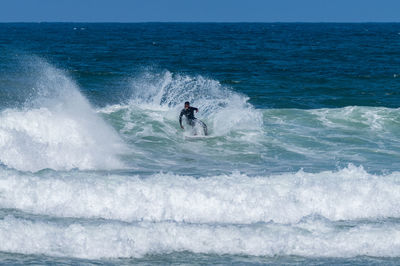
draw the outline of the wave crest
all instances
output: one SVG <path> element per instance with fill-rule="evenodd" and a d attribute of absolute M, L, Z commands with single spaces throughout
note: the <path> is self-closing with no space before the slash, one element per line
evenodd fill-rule
<path fill-rule="evenodd" d="M 68 170 L 73 168 L 86 169 L 105 169 L 123 167 L 116 156 L 124 146 L 116 133 L 97 116 L 86 99 L 80 93 L 77 85 L 62 71 L 56 69 L 44 62 L 38 60 L 35 71 L 38 75 L 31 96 L 24 107 L 4 110 L 0 113 L 0 162 L 9 167 L 25 171 L 36 171 L 47 168 L 58 170 Z"/>
<path fill-rule="evenodd" d="M 313 174 L 301 171 L 292 174 L 252 177 L 237 173 L 198 179 L 194 177 L 169 174 L 158 174 L 145 178 L 137 176 L 122 176 L 118 175 L 104 176 L 86 173 L 48 175 L 39 177 L 3 172 L 1 179 L 0 208 L 13 208 L 37 214 L 65 217 L 102 218 L 131 222 L 136 221 L 169 221 L 199 223 L 235 223 L 246 224 L 262 222 L 295 223 L 310 215 L 319 215 L 333 221 L 360 219 L 375 219 L 383 217 L 393 217 L 400 218 L 400 209 L 398 203 L 400 199 L 400 172 L 395 172 L 389 175 L 373 175 L 366 172 L 363 168 L 350 165 L 349 167 L 336 172 L 328 171 Z"/>

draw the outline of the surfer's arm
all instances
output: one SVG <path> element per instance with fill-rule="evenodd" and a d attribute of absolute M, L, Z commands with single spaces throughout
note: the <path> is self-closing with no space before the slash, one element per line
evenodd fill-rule
<path fill-rule="evenodd" d="M 179 123 L 181 128 L 183 129 L 184 128 L 182 124 L 182 120 L 183 112 L 182 110 L 179 116 Z"/>
<path fill-rule="evenodd" d="M 196 114 L 199 110 L 199 109 L 195 107 L 191 107 L 196 111 Z"/>

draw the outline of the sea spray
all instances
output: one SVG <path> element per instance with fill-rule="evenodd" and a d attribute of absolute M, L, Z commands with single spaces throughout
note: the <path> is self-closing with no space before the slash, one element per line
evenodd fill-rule
<path fill-rule="evenodd" d="M 200 112 L 198 115 L 211 124 L 212 131 L 209 133 L 215 135 L 225 135 L 233 130 L 243 129 L 246 130 L 260 130 L 262 123 L 261 113 L 254 109 L 252 105 L 248 103 L 248 97 L 232 91 L 229 87 L 220 84 L 218 81 L 198 75 L 194 76 L 172 73 L 170 71 L 152 72 L 146 71 L 131 80 L 131 86 L 132 95 L 128 104 L 134 107 L 139 108 L 159 110 L 167 110 L 166 117 L 171 120 L 176 119 L 177 114 L 183 107 L 183 103 L 187 101 L 191 102 L 191 105 L 199 108 Z"/>
<path fill-rule="evenodd" d="M 21 107 L 5 109 L 0 114 L 0 162 L 11 168 L 27 171 L 36 171 L 47 168 L 58 170 L 66 170 L 75 168 L 84 169 L 107 169 L 124 167 L 118 158 L 118 153 L 124 150 L 122 142 L 116 133 L 96 115 L 89 103 L 80 93 L 77 85 L 64 72 L 53 67 L 39 59 L 32 67 L 35 67 L 34 73 L 38 75 L 25 105 Z"/>

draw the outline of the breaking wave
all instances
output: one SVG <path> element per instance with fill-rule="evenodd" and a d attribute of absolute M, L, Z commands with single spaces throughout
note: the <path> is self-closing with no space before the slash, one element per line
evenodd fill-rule
<path fill-rule="evenodd" d="M 29 171 L 37 171 L 48 168 L 56 170 L 67 170 L 75 168 L 84 169 L 109 169 L 122 167 L 122 163 L 118 159 L 117 155 L 123 148 L 122 142 L 117 134 L 97 115 L 88 102 L 80 93 L 78 87 L 63 71 L 59 70 L 40 60 L 36 60 L 34 64 L 35 79 L 32 83 L 34 88 L 26 88 L 27 102 L 23 107 L 5 109 L 0 114 L 0 162 L 7 166 L 18 170 Z"/>

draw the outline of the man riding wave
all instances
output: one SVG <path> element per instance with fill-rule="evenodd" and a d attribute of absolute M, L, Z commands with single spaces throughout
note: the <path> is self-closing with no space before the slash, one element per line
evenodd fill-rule
<path fill-rule="evenodd" d="M 193 127 L 195 127 L 196 123 L 200 124 L 203 128 L 205 136 L 206 134 L 207 136 L 207 126 L 201 121 L 196 118 L 195 119 L 194 113 L 196 110 L 196 114 L 199 110 L 195 107 L 191 107 L 189 102 L 187 100 L 184 105 L 184 109 L 182 109 L 180 114 L 179 116 L 179 120 L 180 126 L 183 130 L 184 128 L 182 124 L 182 117 L 185 116 L 188 124 Z"/>

